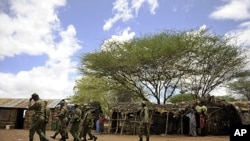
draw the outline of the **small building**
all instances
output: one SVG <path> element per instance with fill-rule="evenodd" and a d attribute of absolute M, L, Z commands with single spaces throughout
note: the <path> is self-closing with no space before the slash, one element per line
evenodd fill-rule
<path fill-rule="evenodd" d="M 28 107 L 29 99 L 23 99 L 5 98 L 1 98 L 0 101 L 0 129 L 8 128 L 15 129 L 29 129 L 32 119 L 32 111 L 28 111 Z M 64 99 L 42 99 L 48 102 L 47 106 L 50 110 L 51 112 L 49 122 L 47 126 L 47 130 L 51 128 L 52 120 L 52 115 L 54 114 L 56 106 Z"/>

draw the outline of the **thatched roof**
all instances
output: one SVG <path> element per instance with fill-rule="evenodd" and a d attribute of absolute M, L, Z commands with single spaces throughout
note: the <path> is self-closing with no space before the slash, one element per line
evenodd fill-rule
<path fill-rule="evenodd" d="M 242 112 L 250 112 L 250 101 L 237 101 L 233 102 L 229 102 L 232 104 L 236 107 L 236 109 Z"/>
<path fill-rule="evenodd" d="M 250 124 L 250 102 L 244 102 L 240 101 L 234 102 L 228 102 L 224 100 L 216 99 L 201 99 L 200 102 L 208 108 L 208 114 L 213 114 L 213 113 L 223 109 L 227 109 L 231 112 L 233 112 L 238 115 L 241 119 L 243 124 Z M 150 104 L 147 104 L 149 110 L 157 112 L 161 114 L 168 113 L 168 112 L 184 114 L 197 105 L 196 101 L 191 101 L 189 102 L 184 102 L 173 104 L 162 105 L 149 103 Z M 126 114 L 129 113 L 134 113 L 140 111 L 141 108 L 140 103 L 117 103 L 112 105 L 112 109 L 114 112 L 118 112 Z M 235 110 L 229 110 L 233 108 Z"/>

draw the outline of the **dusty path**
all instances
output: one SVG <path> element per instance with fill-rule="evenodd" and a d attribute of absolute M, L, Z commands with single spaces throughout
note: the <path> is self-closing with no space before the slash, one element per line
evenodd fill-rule
<path fill-rule="evenodd" d="M 171 135 L 163 136 L 157 135 L 153 135 L 150 137 L 150 141 L 229 141 L 229 136 L 214 136 L 196 137 L 189 137 L 181 135 Z M 0 129 L 0 141 L 28 141 L 28 130 L 23 130 L 9 129 L 11 130 Z M 98 139 L 97 141 L 138 141 L 138 137 L 135 135 L 123 135 L 103 134 L 97 134 L 95 135 L 99 138 Z M 57 141 L 60 139 L 60 135 L 58 135 L 56 139 L 50 139 L 50 141 Z M 51 135 L 55 132 L 53 131 L 47 131 L 47 136 Z M 34 137 L 35 138 L 34 141 L 39 141 L 38 135 L 36 133 Z M 73 141 L 71 134 L 70 137 L 71 138 L 66 141 Z"/>

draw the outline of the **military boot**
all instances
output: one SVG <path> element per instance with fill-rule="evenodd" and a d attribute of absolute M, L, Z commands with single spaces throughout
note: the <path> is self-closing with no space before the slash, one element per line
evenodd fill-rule
<path fill-rule="evenodd" d="M 65 141 L 67 140 L 62 138 L 58 141 Z"/>
<path fill-rule="evenodd" d="M 66 141 L 66 138 L 64 136 L 58 141 Z"/>
<path fill-rule="evenodd" d="M 97 139 L 97 137 L 93 136 L 93 140 L 96 141 Z"/>
<path fill-rule="evenodd" d="M 66 137 L 64 138 L 69 139 L 68 134 L 68 132 L 66 132 Z"/>
<path fill-rule="evenodd" d="M 140 137 L 138 141 L 143 141 L 142 137 L 141 139 Z"/>
<path fill-rule="evenodd" d="M 50 138 L 55 139 L 57 137 L 55 135 L 51 135 Z"/>
<path fill-rule="evenodd" d="M 149 137 L 148 138 L 147 136 L 146 141 L 149 141 Z"/>
<path fill-rule="evenodd" d="M 42 141 L 50 141 L 45 137 L 43 137 Z"/>

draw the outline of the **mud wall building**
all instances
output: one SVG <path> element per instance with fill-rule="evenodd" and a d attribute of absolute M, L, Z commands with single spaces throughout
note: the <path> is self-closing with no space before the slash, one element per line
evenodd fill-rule
<path fill-rule="evenodd" d="M 28 108 L 29 99 L 17 99 L 4 98 L 0 99 L 0 129 L 8 128 L 15 129 L 29 129 L 29 128 L 31 124 L 33 111 L 29 111 L 27 110 Z M 49 122 L 47 126 L 47 130 L 51 128 L 52 120 L 52 116 L 55 110 L 55 107 L 63 100 L 61 99 L 46 99 L 46 100 L 48 103 L 47 107 L 49 108 L 51 112 Z"/>

